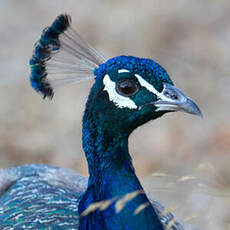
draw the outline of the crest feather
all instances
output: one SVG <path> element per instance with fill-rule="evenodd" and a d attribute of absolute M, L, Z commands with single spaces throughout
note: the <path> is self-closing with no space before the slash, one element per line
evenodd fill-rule
<path fill-rule="evenodd" d="M 71 26 L 71 19 L 69 15 L 63 14 L 57 17 L 50 27 L 44 29 L 39 41 L 35 43 L 32 58 L 30 59 L 31 73 L 30 79 L 32 87 L 43 95 L 44 98 L 48 96 L 48 97 L 52 98 L 54 94 L 54 89 L 56 86 L 60 86 L 71 83 L 74 83 L 87 80 L 93 78 L 93 73 L 94 69 L 99 67 L 105 61 L 103 57 L 80 36 Z"/>

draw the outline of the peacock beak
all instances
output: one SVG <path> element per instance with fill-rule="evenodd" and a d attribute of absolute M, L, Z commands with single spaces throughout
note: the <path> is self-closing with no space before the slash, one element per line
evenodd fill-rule
<path fill-rule="evenodd" d="M 172 85 L 164 82 L 164 86 L 162 92 L 157 95 L 158 96 L 158 100 L 153 103 L 157 108 L 156 111 L 181 111 L 192 114 L 197 115 L 202 118 L 202 113 L 198 106 L 197 106 L 195 102 L 188 97 L 183 94 L 179 89 Z"/>

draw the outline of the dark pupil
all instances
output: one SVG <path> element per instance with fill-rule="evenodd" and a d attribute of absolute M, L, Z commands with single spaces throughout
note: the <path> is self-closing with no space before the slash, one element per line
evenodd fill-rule
<path fill-rule="evenodd" d="M 124 95 L 129 96 L 135 93 L 137 89 L 137 87 L 135 83 L 135 82 L 125 79 L 127 80 L 124 80 L 118 83 L 117 88 L 119 93 L 120 93 Z"/>

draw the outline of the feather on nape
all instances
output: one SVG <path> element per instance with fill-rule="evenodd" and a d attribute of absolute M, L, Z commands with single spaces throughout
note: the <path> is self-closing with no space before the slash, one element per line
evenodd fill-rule
<path fill-rule="evenodd" d="M 43 95 L 43 98 L 48 97 L 52 98 L 54 94 L 54 89 L 58 86 L 85 81 L 94 77 L 93 72 L 95 68 L 97 68 L 104 63 L 105 59 L 81 37 L 71 26 L 71 19 L 69 15 L 63 14 L 56 18 L 52 25 L 44 30 L 39 41 L 35 45 L 33 55 L 30 61 L 31 71 L 30 79 L 32 87 Z"/>

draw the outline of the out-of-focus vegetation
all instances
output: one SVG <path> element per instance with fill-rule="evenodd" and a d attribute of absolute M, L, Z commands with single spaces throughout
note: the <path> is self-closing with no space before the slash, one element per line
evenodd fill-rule
<path fill-rule="evenodd" d="M 229 65 L 230 55 L 229 49 L 230 39 L 230 2 L 226 0 L 163 0 L 142 1 L 134 0 L 121 1 L 89 0 L 82 1 L 40 0 L 29 1 L 25 0 L 0 0 L 0 99 L 0 168 L 27 163 L 42 163 L 75 169 L 82 173 L 87 173 L 87 168 L 81 145 L 81 118 L 89 90 L 93 82 L 88 82 L 58 90 L 53 100 L 44 100 L 31 89 L 29 82 L 29 60 L 31 56 L 33 44 L 38 40 L 43 28 L 50 24 L 57 15 L 64 12 L 71 14 L 74 26 L 91 44 L 107 57 L 117 56 L 121 54 L 150 57 L 165 67 L 177 86 L 197 102 L 204 114 L 204 120 L 182 113 L 169 114 L 136 130 L 132 135 L 130 142 L 131 151 L 138 174 L 142 179 L 146 189 L 175 212 L 189 230 L 207 229 L 214 230 L 230 229 L 230 122 L 230 69 Z"/>

